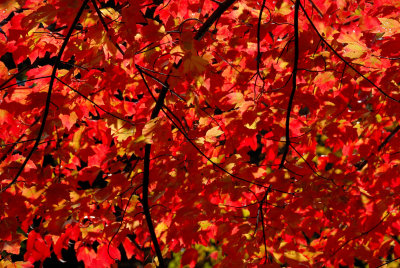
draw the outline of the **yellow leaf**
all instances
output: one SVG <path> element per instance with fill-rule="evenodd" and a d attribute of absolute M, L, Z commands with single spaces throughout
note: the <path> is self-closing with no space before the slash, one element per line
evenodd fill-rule
<path fill-rule="evenodd" d="M 2 0 L 4 1 L 0 1 L 0 9 L 6 12 L 8 12 L 12 10 L 20 7 L 17 2 L 19 1 L 6 0 Z"/>
<path fill-rule="evenodd" d="M 342 33 L 337 40 L 339 42 L 345 45 L 343 56 L 355 59 L 356 58 L 358 58 L 364 54 L 368 49 L 365 44 L 359 41 L 363 34 L 359 31 L 354 31 L 356 32 L 346 33 Z"/>
<path fill-rule="evenodd" d="M 120 142 L 124 141 L 130 137 L 132 137 L 135 135 L 136 129 L 134 126 L 127 126 L 125 122 L 122 120 L 113 118 L 106 119 L 106 120 L 111 130 L 112 135 L 117 137 L 117 140 Z"/>
<path fill-rule="evenodd" d="M 75 132 L 73 137 L 72 144 L 71 144 L 74 149 L 77 150 L 80 148 L 80 143 L 82 136 L 82 134 L 85 128 L 84 126 L 81 126 L 79 130 Z"/>
<path fill-rule="evenodd" d="M 29 199 L 36 199 L 40 197 L 45 190 L 46 189 L 41 189 L 37 190 L 36 187 L 37 186 L 33 186 L 29 188 L 24 187 L 22 190 L 22 196 L 23 196 Z"/>
<path fill-rule="evenodd" d="M 246 123 L 245 126 L 246 128 L 251 129 L 256 129 L 257 124 L 260 120 L 259 118 L 255 118 L 257 119 L 253 122 L 251 123 L 253 124 Z"/>
<path fill-rule="evenodd" d="M 220 130 L 218 126 L 214 127 L 210 129 L 206 132 L 206 141 L 209 142 L 213 142 L 215 138 L 223 134 L 224 132 Z"/>
<path fill-rule="evenodd" d="M 135 143 L 139 143 L 146 140 L 145 136 L 143 135 L 141 135 L 141 136 L 135 139 L 134 141 Z"/>
<path fill-rule="evenodd" d="M 145 138 L 145 143 L 152 144 L 153 142 L 153 138 L 155 129 L 159 126 L 160 122 L 160 118 L 158 117 L 147 122 L 144 127 L 142 131 L 142 134 Z"/>
<path fill-rule="evenodd" d="M 163 232 L 168 229 L 168 227 L 166 223 L 160 223 L 156 226 L 155 231 L 157 235 L 158 238 L 161 234 Z"/>
<path fill-rule="evenodd" d="M 250 211 L 247 209 L 242 209 L 242 214 L 244 218 L 246 218 L 250 216 Z"/>
<path fill-rule="evenodd" d="M 229 104 L 235 105 L 235 108 L 241 107 L 244 102 L 244 97 L 242 93 L 240 92 L 234 92 L 227 94 L 223 99 L 223 100 L 227 99 Z"/>
<path fill-rule="evenodd" d="M 107 8 L 102 8 L 99 10 L 109 18 L 112 20 L 117 20 L 120 15 L 121 14 L 112 8 L 109 8 L 105 7 Z"/>
<path fill-rule="evenodd" d="M 204 145 L 204 143 L 205 139 L 202 137 L 198 138 L 195 140 L 196 143 L 200 145 Z"/>
<path fill-rule="evenodd" d="M 304 255 L 298 252 L 294 251 L 287 251 L 289 252 L 285 252 L 284 255 L 285 257 L 301 262 L 307 262 L 308 260 Z"/>
<path fill-rule="evenodd" d="M 11 268 L 17 268 L 28 267 L 32 267 L 32 264 L 30 262 L 26 262 L 20 261 L 14 262 L 7 260 L 2 259 L 0 262 L 0 267 Z"/>
<path fill-rule="evenodd" d="M 358 58 L 359 58 L 365 53 L 367 49 L 363 46 L 357 43 L 349 43 L 344 49 L 345 53 L 343 53 L 343 56 L 355 59 Z"/>
<path fill-rule="evenodd" d="M 280 8 L 275 11 L 277 13 L 281 15 L 285 16 L 291 13 L 292 11 L 292 5 L 288 3 L 284 2 L 283 2 L 280 7 Z"/>
<path fill-rule="evenodd" d="M 9 117 L 9 112 L 5 110 L 1 109 L 0 110 L 0 123 L 2 123 L 6 122 L 8 115 Z"/>
<path fill-rule="evenodd" d="M 212 165 L 212 162 L 218 164 L 220 164 L 222 159 L 224 159 L 225 155 L 223 154 L 221 154 L 215 157 L 211 157 L 210 160 L 213 162 L 208 161 L 207 164 L 208 165 Z"/>
<path fill-rule="evenodd" d="M 206 220 L 202 221 L 199 221 L 198 224 L 200 226 L 199 230 L 207 230 L 211 225 L 212 227 L 212 223 Z"/>
<path fill-rule="evenodd" d="M 381 123 L 382 119 L 382 117 L 378 114 L 376 114 L 375 117 L 376 117 L 376 121 L 379 123 Z"/>
<path fill-rule="evenodd" d="M 398 33 L 400 30 L 400 22 L 396 20 L 388 18 L 378 18 L 382 25 L 381 25 L 384 30 L 386 31 L 384 35 L 385 36 L 389 36 Z"/>

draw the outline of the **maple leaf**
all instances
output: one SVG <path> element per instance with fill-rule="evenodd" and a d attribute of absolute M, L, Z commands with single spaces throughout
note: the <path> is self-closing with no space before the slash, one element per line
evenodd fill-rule
<path fill-rule="evenodd" d="M 159 119 L 158 117 L 149 121 L 148 121 L 142 130 L 142 134 L 144 137 L 145 142 L 151 144 L 153 143 L 153 137 L 155 134 L 156 129 L 160 126 L 160 117 Z"/>
<path fill-rule="evenodd" d="M 196 54 L 193 50 L 186 52 L 183 61 L 183 66 L 185 75 L 186 74 L 197 75 L 203 73 L 206 69 L 207 64 L 208 66 L 208 61 L 197 55 Z"/>
<path fill-rule="evenodd" d="M 68 130 L 70 130 L 72 126 L 76 123 L 76 121 L 78 118 L 75 112 L 73 112 L 69 115 L 59 115 L 60 118 L 63 124 L 67 129 Z"/>
<path fill-rule="evenodd" d="M 24 258 L 32 263 L 36 261 L 42 261 L 49 257 L 50 257 L 50 245 L 52 244 L 49 244 L 50 240 L 48 239 L 45 240 L 41 237 L 42 236 L 34 231 L 31 231 L 28 236 L 28 239 L 26 248 L 27 250 L 25 254 Z M 47 238 L 49 238 L 48 235 Z"/>
<path fill-rule="evenodd" d="M 182 262 L 182 265 L 188 265 L 192 268 L 196 266 L 195 265 L 197 261 L 198 254 L 197 250 L 193 248 L 188 248 L 190 249 L 185 250 L 184 254 L 183 254 L 181 262 Z"/>
<path fill-rule="evenodd" d="M 206 137 L 206 141 L 208 142 L 212 142 L 216 139 L 215 138 L 223 134 L 224 132 L 220 130 L 218 126 L 212 128 L 207 131 L 205 137 Z"/>

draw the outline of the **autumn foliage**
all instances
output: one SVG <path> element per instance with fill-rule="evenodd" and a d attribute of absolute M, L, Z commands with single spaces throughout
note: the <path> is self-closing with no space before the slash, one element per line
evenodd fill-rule
<path fill-rule="evenodd" d="M 400 258 L 400 124 L 400 2 L 395 0 L 235 0 L 46 0 L 1 0 L 0 5 L 0 235 L 1 266 L 16 267 L 78 265 L 88 267 L 108 267 L 115 263 L 128 263 L 133 267 L 217 266 L 222 267 L 334 267 L 368 264 L 375 268 Z"/>

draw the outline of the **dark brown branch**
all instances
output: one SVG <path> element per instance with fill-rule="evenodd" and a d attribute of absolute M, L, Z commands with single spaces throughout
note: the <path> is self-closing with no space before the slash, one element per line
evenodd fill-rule
<path fill-rule="evenodd" d="M 27 66 L 25 67 L 21 70 L 14 74 L 8 79 L 3 82 L 0 86 L 0 91 L 4 89 L 3 87 L 19 75 L 23 73 L 25 71 L 29 69 L 29 66 Z"/>
<path fill-rule="evenodd" d="M 392 262 L 399 261 L 400 259 L 400 257 L 387 261 L 379 266 L 375 267 L 378 268 L 382 267 Z"/>
<path fill-rule="evenodd" d="M 91 0 L 91 1 L 100 20 L 104 28 L 105 29 L 110 40 L 113 44 L 123 56 L 125 54 L 124 52 L 119 45 L 119 44 L 114 41 L 109 33 L 109 29 L 108 26 L 104 20 L 104 19 L 101 12 L 98 7 L 96 3 L 96 0 Z"/>
<path fill-rule="evenodd" d="M 166 267 L 159 244 L 155 232 L 151 217 L 150 209 L 148 200 L 149 196 L 150 170 L 150 164 L 151 144 L 146 144 L 145 147 L 144 163 L 143 178 L 143 183 L 142 181 L 143 189 L 141 202 L 143 207 L 143 211 L 149 231 L 159 262 L 159 267 Z M 151 114 L 151 120 L 157 117 L 164 104 L 165 97 L 168 92 L 168 85 L 167 81 L 170 75 L 168 75 L 156 102 L 156 104 Z M 143 75 L 142 69 L 136 64 L 135 66 L 142 78 L 148 89 L 149 89 L 146 81 Z M 177 68 L 181 64 L 182 60 L 174 67 Z"/>
<path fill-rule="evenodd" d="M 144 164 L 143 187 L 142 200 L 141 202 L 143 206 L 143 210 L 149 231 L 159 262 L 159 267 L 166 267 L 164 261 L 160 247 L 155 232 L 151 217 L 149 205 L 148 201 L 149 193 L 149 184 L 150 160 L 151 144 L 146 144 L 145 147 Z M 160 93 L 158 100 L 164 100 L 165 95 L 163 99 Z M 155 111 L 156 109 L 152 110 Z"/>
<path fill-rule="evenodd" d="M 262 55 L 261 50 L 260 41 L 261 43 L 261 24 L 263 11 L 265 7 L 266 0 L 263 0 L 263 3 L 262 3 L 259 15 L 257 27 L 257 75 L 263 80 L 260 73 L 260 64 Z M 272 16 L 270 10 L 267 8 L 270 17 L 268 22 L 266 24 L 270 23 L 272 18 Z"/>
<path fill-rule="evenodd" d="M 271 185 L 270 185 L 265 194 L 259 205 L 259 211 L 261 219 L 262 232 L 263 236 L 263 242 L 265 254 L 265 259 L 267 264 L 268 262 L 268 254 L 266 242 L 266 232 L 264 224 L 265 224 L 264 219 L 263 207 L 264 203 L 267 204 L 268 194 L 270 193 L 271 189 Z"/>
<path fill-rule="evenodd" d="M 41 76 L 43 77 L 38 77 L 24 80 L 10 85 L 2 87 L 0 87 L 0 91 L 4 90 L 11 87 L 18 85 L 22 82 L 27 82 L 31 81 L 38 80 L 46 78 L 50 78 L 52 76 Z M 7 80 L 8 82 L 11 80 Z M 4 83 L 3 84 L 4 86 Z"/>
<path fill-rule="evenodd" d="M 319 8 L 318 8 L 312 0 L 309 0 L 309 1 L 313 7 L 317 12 L 322 19 L 323 17 L 323 15 Z"/>
<path fill-rule="evenodd" d="M 290 116 L 293 104 L 293 101 L 296 89 L 297 83 L 296 79 L 297 77 L 298 66 L 299 54 L 299 29 L 298 24 L 299 18 L 298 14 L 299 12 L 300 0 L 296 0 L 295 4 L 294 17 L 294 32 L 295 44 L 294 63 L 292 75 L 292 89 L 288 105 L 286 119 L 286 141 L 283 154 L 280 165 L 280 168 L 283 168 L 289 148 L 290 144 Z"/>
<path fill-rule="evenodd" d="M 45 126 L 46 122 L 49 112 L 51 100 L 51 96 L 54 83 L 56 76 L 57 70 L 61 61 L 61 58 L 75 27 L 78 23 L 81 16 L 89 0 L 85 0 L 82 5 L 77 14 L 68 32 L 67 36 L 66 36 L 58 54 L 52 72 L 49 84 L 49 87 L 46 100 L 41 126 L 38 134 L 36 138 L 35 143 L 19 169 L 16 175 L 12 181 L 0 191 L 3 192 L 13 185 L 18 179 L 20 175 L 23 171 L 27 163 L 30 159 L 36 149 L 37 149 L 44 131 Z"/>
<path fill-rule="evenodd" d="M 196 34 L 194 38 L 196 40 L 201 40 L 204 35 L 208 30 L 214 23 L 217 19 L 219 19 L 224 12 L 237 0 L 226 0 L 225 2 L 221 3 L 218 7 L 206 21 L 200 28 Z"/>
<path fill-rule="evenodd" d="M 378 148 L 378 152 L 380 152 L 392 138 L 400 129 L 400 125 L 399 124 L 396 128 L 391 131 L 391 132 L 380 145 Z"/>

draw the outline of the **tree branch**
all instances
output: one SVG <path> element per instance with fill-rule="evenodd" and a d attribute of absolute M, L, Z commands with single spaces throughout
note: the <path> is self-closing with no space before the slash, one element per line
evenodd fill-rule
<path fill-rule="evenodd" d="M 323 17 L 323 15 L 319 8 L 318 8 L 312 0 L 309 0 L 309 1 L 313 7 L 317 12 L 322 19 Z"/>
<path fill-rule="evenodd" d="M 49 111 L 51 100 L 51 96 L 54 83 L 56 76 L 57 70 L 61 61 L 61 58 L 76 25 L 77 25 L 80 18 L 89 0 L 85 0 L 82 5 L 77 14 L 68 32 L 67 36 L 66 36 L 58 54 L 53 68 L 49 84 L 49 87 L 46 100 L 41 126 L 38 134 L 35 140 L 33 147 L 25 159 L 14 178 L 7 186 L 3 188 L 0 192 L 3 192 L 13 185 L 18 179 L 20 175 L 23 171 L 27 163 L 30 159 L 36 149 L 37 149 L 44 131 L 45 126 Z"/>
<path fill-rule="evenodd" d="M 378 268 L 382 267 L 392 262 L 394 262 L 400 260 L 400 257 L 396 258 L 391 260 L 389 260 L 385 262 L 379 266 L 375 267 Z"/>
<path fill-rule="evenodd" d="M 96 0 L 91 0 L 91 1 L 100 20 L 104 28 L 105 29 L 110 40 L 122 55 L 124 55 L 125 54 L 123 50 L 121 48 L 118 43 L 117 43 L 112 39 L 110 34 L 109 33 L 109 29 L 103 17 L 101 12 L 98 7 L 96 3 Z"/>
<path fill-rule="evenodd" d="M 400 125 L 399 124 L 396 128 L 391 131 L 391 132 L 380 145 L 378 148 L 378 152 L 381 151 L 392 138 L 400 129 Z"/>
<path fill-rule="evenodd" d="M 141 202 L 143 206 L 143 211 L 149 231 L 159 262 L 159 267 L 166 267 L 159 244 L 155 232 L 151 217 L 149 204 L 148 200 L 149 196 L 150 170 L 150 162 L 151 144 L 146 144 L 145 147 L 144 163 L 143 180 L 142 184 L 143 188 L 142 198 Z M 157 117 L 164 104 L 165 97 L 168 92 L 168 85 L 167 81 L 170 75 L 168 75 L 156 102 L 156 104 L 151 114 L 151 120 Z M 143 76 L 143 72 L 139 66 L 135 65 L 145 83 L 147 84 Z M 182 61 L 182 59 L 173 67 L 178 68 Z"/>
<path fill-rule="evenodd" d="M 297 84 L 296 78 L 297 78 L 298 63 L 299 57 L 299 36 L 298 17 L 300 2 L 300 0 L 296 0 L 295 4 L 294 17 L 294 30 L 295 44 L 294 63 L 292 75 L 292 89 L 288 105 L 286 119 L 286 141 L 284 149 L 284 151 L 279 168 L 283 167 L 288 153 L 290 142 L 290 116 Z"/>
<path fill-rule="evenodd" d="M 237 0 L 226 0 L 225 2 L 221 3 L 218 7 L 206 21 L 200 28 L 196 34 L 194 38 L 196 40 L 201 40 L 204 35 L 208 30 L 214 23 L 217 19 L 219 19 L 224 12 Z"/>

